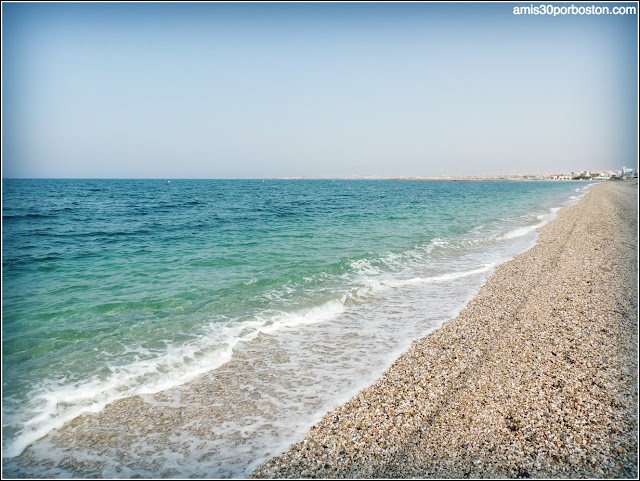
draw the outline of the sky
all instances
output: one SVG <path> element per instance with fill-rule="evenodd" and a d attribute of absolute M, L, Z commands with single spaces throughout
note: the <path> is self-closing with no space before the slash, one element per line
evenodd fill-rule
<path fill-rule="evenodd" d="M 478 175 L 563 172 L 638 167 L 638 22 L 637 15 L 514 15 L 514 6 L 539 5 L 531 3 L 110 3 L 2 3 L 2 177 L 54 178 L 218 178 Z M 617 1 L 606 6 L 637 5 Z"/>

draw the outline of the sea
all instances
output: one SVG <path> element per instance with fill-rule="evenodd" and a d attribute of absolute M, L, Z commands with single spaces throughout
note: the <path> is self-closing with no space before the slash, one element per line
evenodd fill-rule
<path fill-rule="evenodd" d="M 538 228 L 552 220 L 560 208 L 575 203 L 592 185 L 578 182 L 503 181 L 297 180 L 122 180 L 2 179 L 2 453 L 4 474 L 19 472 L 31 476 L 73 476 L 60 461 L 67 456 L 101 462 L 103 477 L 247 477 L 254 467 L 299 441 L 323 415 L 374 382 L 414 340 L 424 336 L 461 311 L 496 267 L 535 245 Z M 154 434 L 140 435 L 125 462 L 115 448 L 98 453 L 39 442 L 31 446 L 53 460 L 47 471 L 15 466 L 14 460 L 26 447 L 80 415 L 94 416 L 110 403 L 137 395 L 148 405 L 193 413 L 209 402 L 202 419 L 163 427 L 182 444 L 153 442 Z M 123 421 L 122 436 L 130 429 Z"/>

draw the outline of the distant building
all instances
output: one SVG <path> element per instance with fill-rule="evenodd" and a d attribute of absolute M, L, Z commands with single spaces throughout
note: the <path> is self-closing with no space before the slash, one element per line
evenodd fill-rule
<path fill-rule="evenodd" d="M 596 172 L 592 172 L 592 176 L 591 178 L 595 180 L 611 180 L 619 177 L 620 173 L 617 171 L 594 171 Z"/>
<path fill-rule="evenodd" d="M 587 180 L 591 179 L 591 173 L 587 171 L 584 171 L 577 174 L 573 174 L 572 172 L 572 179 L 575 180 Z"/>
<path fill-rule="evenodd" d="M 637 169 L 627 168 L 625 165 L 622 169 L 620 174 L 621 178 L 625 179 L 636 178 L 638 177 L 637 173 Z"/>

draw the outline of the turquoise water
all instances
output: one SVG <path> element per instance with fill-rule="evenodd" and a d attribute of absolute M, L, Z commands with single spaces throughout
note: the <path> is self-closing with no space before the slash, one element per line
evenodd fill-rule
<path fill-rule="evenodd" d="M 325 180 L 30 180 L 4 179 L 3 184 L 2 308 L 3 342 L 3 456 L 16 456 L 31 442 L 83 412 L 95 412 L 114 399 L 169 389 L 225 364 L 245 344 L 264 332 L 276 336 L 305 336 L 322 325 L 329 339 L 347 323 L 361 322 L 360 332 L 371 332 L 359 347 L 373 353 L 366 359 L 325 367 L 336 370 L 332 379 L 310 384 L 309 390 L 329 393 L 325 405 L 353 394 L 354 389 L 376 377 L 407 344 L 457 313 L 496 266 L 533 245 L 536 229 L 551 219 L 559 207 L 575 202 L 587 188 L 584 184 L 552 182 L 436 182 Z M 310 363 L 324 364 L 332 354 L 325 352 Z M 371 374 L 369 378 L 354 374 L 364 369 Z M 299 341 L 287 338 L 288 346 Z"/>

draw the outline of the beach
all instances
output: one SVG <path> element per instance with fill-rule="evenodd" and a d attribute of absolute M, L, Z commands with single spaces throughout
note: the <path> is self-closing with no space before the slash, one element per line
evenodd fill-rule
<path fill-rule="evenodd" d="M 563 208 L 556 219 L 540 229 L 536 246 L 499 267 L 460 314 L 437 330 L 419 340 L 390 367 L 377 382 L 325 416 L 308 433 L 304 440 L 256 469 L 252 476 L 267 478 L 414 478 L 425 477 L 480 478 L 551 477 L 574 478 L 637 478 L 638 474 L 638 391 L 637 310 L 638 243 L 637 181 L 598 184 L 576 205 Z"/>
<path fill-rule="evenodd" d="M 16 357 L 12 379 L 40 388 L 21 405 L 4 391 L 4 418 L 11 400 L 15 413 L 32 414 L 23 431 L 33 438 L 15 455 L 3 451 L 4 478 L 240 478 L 255 477 L 628 476 L 636 474 L 637 298 L 637 184 L 624 182 L 597 185 L 513 183 L 346 182 L 194 182 L 165 184 L 103 181 L 52 184 L 52 201 L 40 201 L 35 224 L 32 211 L 8 212 L 28 231 L 48 219 L 56 233 L 80 225 L 111 245 L 100 218 L 92 222 L 92 209 L 68 211 L 75 216 L 86 215 L 86 222 L 64 222 L 55 190 L 65 187 L 68 203 L 87 194 L 100 195 L 103 208 L 123 213 L 114 193 L 132 192 L 130 217 L 120 215 L 123 245 L 109 251 L 80 281 L 75 278 L 86 257 L 80 254 L 60 264 L 13 248 L 18 274 L 33 264 L 51 269 L 26 277 L 47 287 L 53 272 L 67 283 L 67 289 L 49 290 L 38 296 L 54 341 L 70 335 L 68 349 L 50 351 L 51 367 L 38 358 L 23 363 L 22 342 L 34 340 L 33 330 L 14 329 L 13 341 L 5 342 L 5 366 L 11 349 Z M 245 226 L 222 237 L 237 256 L 247 256 L 246 241 L 254 238 L 251 264 L 267 266 L 233 282 L 224 280 L 239 273 L 235 264 L 221 271 L 221 260 L 211 260 L 222 238 L 211 235 L 192 245 L 202 235 L 221 232 L 221 226 Z M 219 193 L 253 196 L 241 205 L 252 215 L 261 205 L 264 213 L 247 224 L 242 210 L 232 223 L 221 224 L 211 213 L 220 213 Z M 144 232 L 137 195 L 154 192 L 146 223 L 163 223 L 166 237 Z M 44 316 L 42 310 L 24 311 L 6 297 L 3 324 Z M 163 253 L 167 248 L 182 260 L 191 251 L 190 265 L 176 264 L 167 283 Z M 97 273 L 110 280 L 106 286 L 93 284 L 84 303 L 73 294 Z M 301 256 L 284 278 L 268 249 L 281 251 L 281 267 L 295 253 Z M 193 288 L 193 279 L 215 280 L 210 266 L 215 264 L 223 288 Z M 347 260 L 311 268 L 314 245 L 320 256 Z M 137 253 L 126 267 L 111 262 L 122 250 Z M 6 279 L 14 299 L 22 299 L 21 284 Z M 281 219 L 276 238 L 263 235 L 265 222 L 272 226 Z M 180 295 L 164 304 L 168 290 L 179 286 Z M 31 401 L 46 402 L 41 411 L 29 411 Z M 79 241 L 73 252 L 84 253 L 91 246 Z M 275 190 L 280 203 L 266 210 Z M 331 202 L 349 192 L 338 209 Z M 90 336 L 91 342 L 77 342 L 76 334 Z M 377 253 L 360 254 L 365 243 Z M 197 229 L 188 223 L 194 215 L 200 219 Z M 142 244 L 155 246 L 143 252 L 135 249 Z M 102 330 L 71 328 L 100 325 Z M 179 342 L 186 333 L 196 341 Z M 177 218 L 186 222 L 171 230 Z M 53 385 L 52 374 L 63 380 Z"/>

